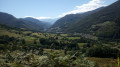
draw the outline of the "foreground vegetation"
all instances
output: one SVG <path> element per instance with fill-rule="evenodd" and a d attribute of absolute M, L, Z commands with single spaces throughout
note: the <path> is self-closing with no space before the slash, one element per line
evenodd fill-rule
<path fill-rule="evenodd" d="M 88 34 L 75 33 L 73 34 L 47 33 L 29 31 L 24 29 L 8 28 L 4 26 L 3 25 L 0 29 L 1 33 L 0 34 L 0 66 L 5 67 L 111 67 L 109 66 L 115 67 L 117 64 L 117 59 L 120 55 L 119 48 L 119 39 L 115 40 L 115 39 L 113 40 L 98 38 L 94 36 L 92 36 Z M 105 63 L 103 63 L 99 61 L 103 61 Z M 112 62 L 107 62 L 110 60 Z M 111 64 L 108 64 L 109 63 Z"/>
<path fill-rule="evenodd" d="M 1 61 L 0 66 L 5 67 L 96 67 L 94 62 L 89 61 L 80 54 L 68 55 L 70 54 L 66 55 L 60 55 L 60 54 L 56 52 L 52 52 L 48 53 L 43 52 L 43 55 L 38 54 L 30 52 L 26 53 L 26 52 L 17 51 L 16 49 L 16 51 L 4 53 L 0 53 L 3 55 L 0 55 L 1 56 L 0 63 Z"/>

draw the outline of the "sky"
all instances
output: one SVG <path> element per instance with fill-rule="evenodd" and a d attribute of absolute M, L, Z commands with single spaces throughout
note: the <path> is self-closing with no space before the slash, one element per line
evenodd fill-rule
<path fill-rule="evenodd" d="M 18 18 L 31 17 L 38 19 L 52 19 L 62 17 L 68 14 L 72 14 L 81 13 L 89 11 L 96 9 L 100 7 L 107 6 L 115 2 L 116 1 L 118 0 L 0 0 L 0 12 L 3 12 L 11 14 L 16 17 Z"/>

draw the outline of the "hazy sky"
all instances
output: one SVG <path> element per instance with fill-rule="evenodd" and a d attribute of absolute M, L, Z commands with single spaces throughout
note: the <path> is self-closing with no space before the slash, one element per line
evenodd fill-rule
<path fill-rule="evenodd" d="M 28 17 L 29 16 L 39 19 L 50 18 L 54 18 L 61 17 L 67 14 L 74 14 L 88 11 L 93 10 L 100 7 L 109 5 L 114 2 L 118 0 L 0 0 L 0 12 L 5 12 L 13 15 L 18 18 Z"/>

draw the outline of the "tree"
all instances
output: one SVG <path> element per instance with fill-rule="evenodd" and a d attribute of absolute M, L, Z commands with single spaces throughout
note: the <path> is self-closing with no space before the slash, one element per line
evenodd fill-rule
<path fill-rule="evenodd" d="M 117 53 L 120 51 L 118 49 L 114 49 L 107 47 L 103 46 L 105 47 L 99 46 L 95 47 L 92 47 L 87 50 L 86 55 L 86 56 L 95 57 L 108 58 L 112 57 L 115 58 L 117 57 Z"/>
<path fill-rule="evenodd" d="M 45 45 L 49 42 L 47 41 L 49 40 L 42 38 L 39 39 L 40 43 L 40 44 Z"/>
<path fill-rule="evenodd" d="M 36 40 L 34 40 L 34 44 L 37 44 Z"/>
<path fill-rule="evenodd" d="M 22 44 L 25 44 L 26 43 L 25 39 L 22 39 Z"/>

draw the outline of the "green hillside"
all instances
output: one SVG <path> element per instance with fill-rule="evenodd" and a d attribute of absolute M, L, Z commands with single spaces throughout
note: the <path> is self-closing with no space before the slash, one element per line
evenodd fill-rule
<path fill-rule="evenodd" d="M 80 13 L 76 14 L 70 14 L 63 17 L 59 19 L 53 24 L 49 30 L 49 31 L 56 32 L 63 32 L 64 30 L 65 29 L 72 25 L 74 23 L 81 19 L 85 18 L 87 16 L 100 10 L 104 8 L 105 7 L 101 7 L 92 11 L 84 12 L 86 13 L 82 13 L 78 14 Z"/>
<path fill-rule="evenodd" d="M 84 33 L 82 32 L 86 33 L 89 33 L 94 34 L 99 36 L 108 37 L 114 37 L 114 36 L 118 37 L 119 35 L 116 34 L 119 33 L 119 28 L 120 30 L 119 26 L 120 18 L 119 20 L 120 16 L 120 1 L 118 1 L 114 3 L 113 4 L 106 7 L 101 10 L 90 15 L 82 19 L 81 19 L 75 23 L 74 23 L 66 29 L 65 28 L 65 32 L 73 32 L 71 33 L 75 32 Z M 110 22 L 108 23 L 106 25 L 106 22 Z"/>

